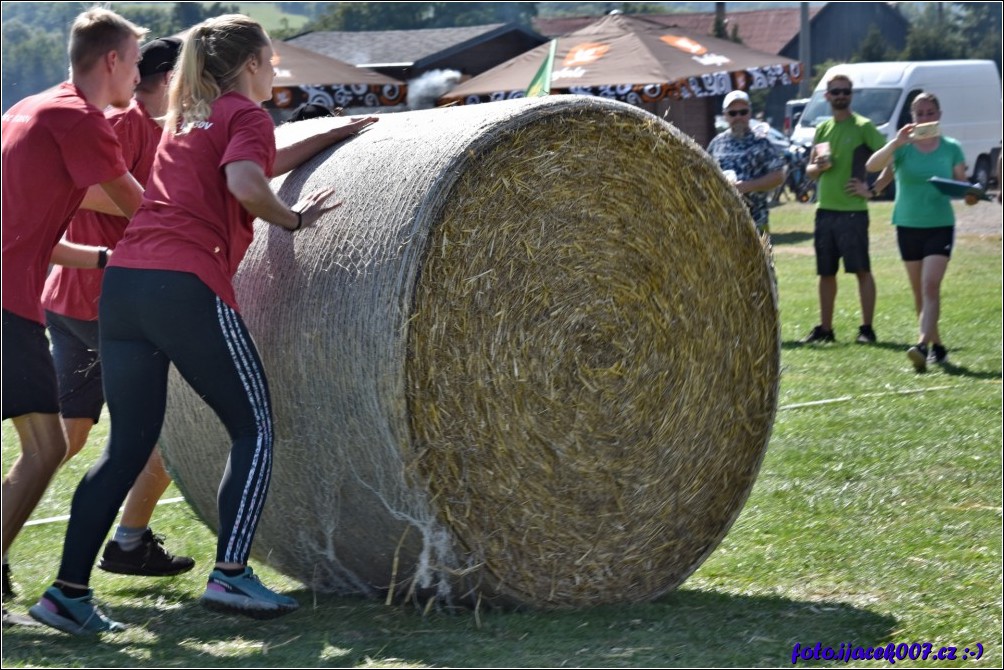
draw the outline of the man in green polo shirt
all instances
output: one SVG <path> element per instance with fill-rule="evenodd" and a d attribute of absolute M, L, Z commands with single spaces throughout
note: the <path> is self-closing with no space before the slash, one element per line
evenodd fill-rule
<path fill-rule="evenodd" d="M 815 218 L 814 241 L 819 279 L 820 323 L 803 339 L 803 343 L 834 342 L 833 320 L 839 262 L 843 257 L 845 273 L 853 273 L 857 276 L 862 319 L 856 341 L 865 344 L 875 343 L 876 336 L 872 326 L 876 299 L 875 283 L 870 268 L 868 232 L 869 219 L 867 201 L 876 193 L 861 186 L 866 176 L 865 163 L 872 152 L 884 146 L 886 139 L 868 118 L 851 111 L 852 83 L 846 75 L 835 74 L 826 83 L 826 96 L 834 116 L 817 126 L 807 172 L 809 177 L 818 181 L 818 205 Z"/>

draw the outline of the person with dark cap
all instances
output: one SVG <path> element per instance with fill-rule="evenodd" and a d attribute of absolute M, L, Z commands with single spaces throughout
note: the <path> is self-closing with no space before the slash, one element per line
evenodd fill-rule
<path fill-rule="evenodd" d="M 2 419 L 10 419 L 19 439 L 20 454 L 3 481 L 2 500 L 3 571 L 4 601 L 12 596 L 7 553 L 45 492 L 69 448 L 59 416 L 58 385 L 47 338 L 40 298 L 50 263 L 93 268 L 102 267 L 109 256 L 104 248 L 70 243 L 61 239 L 75 211 L 83 205 L 131 215 L 141 204 L 143 188 L 127 170 L 116 135 L 101 111 L 107 107 L 128 107 L 138 80 L 139 40 L 148 32 L 112 11 L 94 7 L 76 16 L 68 40 L 69 79 L 57 86 L 19 101 L 3 114 L 1 130 L 2 144 Z M 20 622 L 4 607 L 3 625 Z"/>
<path fill-rule="evenodd" d="M 289 119 L 289 122 L 293 122 L 316 118 L 339 116 L 340 109 L 334 109 L 322 104 L 309 102 L 301 105 L 294 110 Z"/>
<path fill-rule="evenodd" d="M 98 350 L 98 303 L 104 270 L 100 269 L 81 269 L 56 266 L 47 278 L 42 297 L 59 387 L 60 412 L 69 444 L 68 460 L 84 447 L 91 429 L 98 421 L 103 408 L 102 371 Z M 141 576 L 166 576 L 180 574 L 193 568 L 195 563 L 191 558 L 171 555 L 162 545 L 162 538 L 153 533 L 149 525 L 155 506 L 171 482 L 159 452 L 155 450 L 133 486 L 126 500 L 119 525 L 105 549 L 98 567 L 109 572 Z M 152 40 L 141 47 L 140 80 L 129 108 L 109 110 L 105 115 L 119 139 L 124 159 L 134 177 L 143 185 L 147 182 L 162 133 L 162 119 L 167 107 L 169 85 L 174 64 L 182 44 L 180 39 L 168 37 Z M 103 247 L 110 256 L 129 223 L 129 218 L 80 209 L 72 220 L 64 237 L 72 242 Z"/>

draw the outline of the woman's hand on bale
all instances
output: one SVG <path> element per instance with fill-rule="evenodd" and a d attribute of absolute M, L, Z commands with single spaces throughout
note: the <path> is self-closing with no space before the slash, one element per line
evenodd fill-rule
<path fill-rule="evenodd" d="M 334 128 L 329 132 L 336 133 L 339 142 L 359 132 L 380 119 L 376 116 L 367 116 L 365 117 L 338 117 L 339 125 Z"/>
<path fill-rule="evenodd" d="M 332 200 L 331 198 L 334 194 L 334 188 L 326 188 L 311 193 L 300 200 L 292 209 L 300 215 L 302 223 L 296 230 L 312 227 L 325 212 L 335 209 L 344 203 L 340 200 Z"/>

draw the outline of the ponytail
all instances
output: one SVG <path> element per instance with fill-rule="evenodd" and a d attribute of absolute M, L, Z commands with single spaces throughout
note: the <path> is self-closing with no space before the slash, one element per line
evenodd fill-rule
<path fill-rule="evenodd" d="M 196 124 L 207 120 L 212 112 L 212 103 L 222 95 L 234 89 L 240 73 L 250 58 L 257 55 L 268 43 L 268 37 L 261 25 L 247 16 L 232 14 L 209 19 L 191 29 L 185 39 L 169 94 L 169 102 L 165 127 L 174 134 L 184 134 Z"/>

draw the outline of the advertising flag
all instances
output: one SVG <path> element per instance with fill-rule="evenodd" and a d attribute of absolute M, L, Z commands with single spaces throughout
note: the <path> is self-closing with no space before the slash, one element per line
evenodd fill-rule
<path fill-rule="evenodd" d="M 546 96 L 550 94 L 551 76 L 557 41 L 553 39 L 550 43 L 548 54 L 533 78 L 525 93 L 526 97 Z"/>

